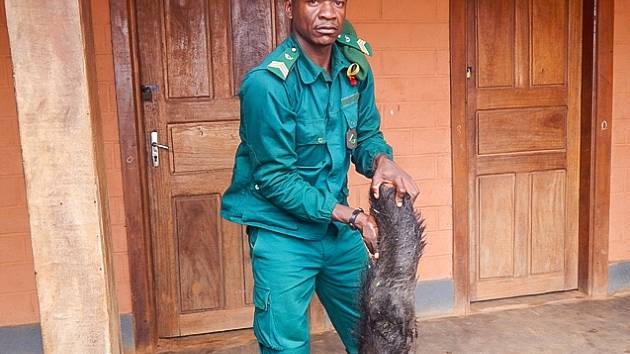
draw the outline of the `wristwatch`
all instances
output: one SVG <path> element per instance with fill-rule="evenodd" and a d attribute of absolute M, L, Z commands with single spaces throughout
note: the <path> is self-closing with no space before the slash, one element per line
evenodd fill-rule
<path fill-rule="evenodd" d="M 353 230 L 357 230 L 358 228 L 355 223 L 357 218 L 360 215 L 358 214 L 364 213 L 364 210 L 361 208 L 356 208 L 352 213 L 349 219 L 348 220 L 348 224 Z"/>

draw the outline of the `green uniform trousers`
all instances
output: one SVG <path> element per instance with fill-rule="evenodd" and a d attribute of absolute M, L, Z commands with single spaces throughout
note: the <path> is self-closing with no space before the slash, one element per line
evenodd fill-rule
<path fill-rule="evenodd" d="M 252 227 L 248 228 L 254 280 L 254 332 L 260 345 L 261 353 L 310 353 L 309 329 L 307 311 L 315 290 L 326 310 L 348 353 L 357 353 L 356 327 L 359 319 L 359 293 L 361 280 L 368 263 L 368 254 L 360 233 L 341 226 L 339 233 L 332 225 L 323 240 L 307 240 L 281 234 L 264 229 Z"/>

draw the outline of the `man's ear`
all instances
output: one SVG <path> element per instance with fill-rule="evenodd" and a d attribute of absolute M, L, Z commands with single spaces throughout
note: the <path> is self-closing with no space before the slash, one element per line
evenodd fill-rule
<path fill-rule="evenodd" d="M 292 10 L 292 0 L 285 0 L 285 12 L 288 18 L 292 20 L 293 19 Z"/>

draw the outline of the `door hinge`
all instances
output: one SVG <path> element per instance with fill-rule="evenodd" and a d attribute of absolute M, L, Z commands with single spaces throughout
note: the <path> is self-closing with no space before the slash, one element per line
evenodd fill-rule
<path fill-rule="evenodd" d="M 472 70 L 473 70 L 471 66 L 468 66 L 466 69 L 466 78 L 469 79 L 472 77 Z"/>

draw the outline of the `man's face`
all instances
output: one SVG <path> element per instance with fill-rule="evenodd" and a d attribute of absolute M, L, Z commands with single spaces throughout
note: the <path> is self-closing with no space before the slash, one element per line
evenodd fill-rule
<path fill-rule="evenodd" d="M 333 44 L 336 40 L 343 26 L 346 10 L 346 0 L 287 0 L 285 6 L 288 16 L 293 20 L 292 25 L 293 29 L 298 35 L 311 44 L 317 46 L 327 46 Z"/>

